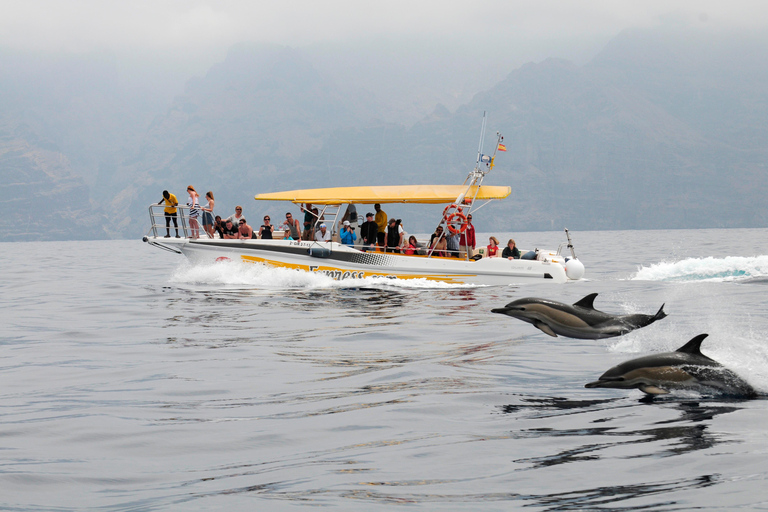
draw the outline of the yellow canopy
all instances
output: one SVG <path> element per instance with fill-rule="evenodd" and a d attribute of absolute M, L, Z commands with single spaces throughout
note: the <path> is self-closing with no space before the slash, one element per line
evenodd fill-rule
<path fill-rule="evenodd" d="M 439 204 L 454 202 L 467 187 L 460 185 L 407 185 L 403 186 L 372 186 L 327 188 L 298 190 L 259 194 L 255 196 L 255 200 L 276 201 L 290 201 L 294 203 L 309 203 L 323 205 L 349 204 L 402 203 Z M 511 194 L 511 186 L 481 186 L 475 199 L 482 200 L 503 199 Z M 472 186 L 465 196 L 468 198 L 474 197 L 477 186 Z"/>

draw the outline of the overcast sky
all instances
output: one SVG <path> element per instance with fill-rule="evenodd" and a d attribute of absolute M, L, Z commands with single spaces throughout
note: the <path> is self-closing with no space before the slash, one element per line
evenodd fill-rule
<path fill-rule="evenodd" d="M 18 48 L 51 49 L 75 51 L 106 49 L 117 51 L 129 49 L 194 50 L 225 47 L 240 41 L 263 41 L 291 45 L 302 45 L 324 41 L 342 41 L 374 36 L 457 37 L 512 34 L 541 38 L 617 33 L 625 27 L 653 25 L 671 17 L 727 26 L 756 27 L 768 24 L 768 2 L 753 0 L 592 0 L 588 1 L 516 0 L 388 0 L 384 1 L 346 0 L 117 0 L 0 0 L 0 45 Z"/>
<path fill-rule="evenodd" d="M 757 0 L 470 0 L 171 0 L 0 0 L 0 49 L 82 53 L 105 52 L 121 60 L 123 74 L 133 80 L 166 80 L 164 84 L 154 83 L 150 86 L 176 92 L 190 76 L 202 75 L 213 64 L 223 59 L 229 46 L 242 42 L 263 42 L 310 48 L 318 60 L 335 52 L 347 52 L 343 63 L 355 62 L 364 67 L 367 52 L 389 51 L 388 60 L 410 59 L 416 68 L 426 68 L 432 60 L 440 60 L 446 74 L 467 71 L 476 63 L 475 69 L 488 69 L 487 80 L 467 81 L 465 95 L 494 82 L 525 62 L 559 56 L 583 64 L 622 29 L 673 24 L 717 28 L 764 28 L 768 23 L 768 1 Z M 380 79 L 369 72 L 370 80 Z M 446 80 L 436 74 L 435 81 Z"/>

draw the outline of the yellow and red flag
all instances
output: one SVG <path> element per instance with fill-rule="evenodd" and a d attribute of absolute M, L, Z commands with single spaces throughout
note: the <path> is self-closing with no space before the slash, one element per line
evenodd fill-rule
<path fill-rule="evenodd" d="M 499 142 L 497 149 L 499 151 L 501 151 L 506 152 L 507 150 L 505 145 L 500 143 Z"/>

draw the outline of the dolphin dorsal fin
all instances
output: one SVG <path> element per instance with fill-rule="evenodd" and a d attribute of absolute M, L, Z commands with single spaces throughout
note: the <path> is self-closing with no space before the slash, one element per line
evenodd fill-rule
<path fill-rule="evenodd" d="M 700 348 L 701 344 L 708 334 L 700 334 L 689 341 L 675 352 L 679 352 L 684 353 L 695 355 L 701 355 Z"/>
<path fill-rule="evenodd" d="M 590 309 L 595 309 L 593 303 L 598 294 L 599 293 L 593 293 L 586 296 L 577 302 L 572 305 Z"/>

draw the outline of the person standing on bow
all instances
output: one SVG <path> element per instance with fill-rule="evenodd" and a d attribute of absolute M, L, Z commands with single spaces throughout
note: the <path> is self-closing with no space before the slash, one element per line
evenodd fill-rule
<path fill-rule="evenodd" d="M 461 233 L 459 251 L 460 249 L 460 257 L 465 259 L 468 255 L 471 258 L 474 254 L 474 250 L 476 245 L 475 228 L 472 223 L 472 214 L 467 215 L 467 226 L 464 232 Z"/>
<path fill-rule="evenodd" d="M 189 194 L 189 199 L 187 204 L 190 208 L 189 215 L 188 214 L 191 237 L 193 239 L 199 238 L 199 225 L 198 218 L 201 212 L 199 202 L 199 196 L 194 187 L 191 185 L 187 187 L 187 191 Z"/>
<path fill-rule="evenodd" d="M 214 200 L 213 191 L 208 191 L 205 196 L 208 201 L 207 205 L 200 207 L 203 212 L 202 217 L 204 230 L 208 233 L 210 239 L 214 237 L 214 218 L 213 214 L 215 201 Z"/>
<path fill-rule="evenodd" d="M 377 244 L 380 246 L 385 247 L 387 229 L 388 225 L 386 212 L 383 211 L 380 204 L 377 203 L 373 205 L 376 212 L 375 220 L 378 227 L 377 238 Z"/>
<path fill-rule="evenodd" d="M 173 221 L 176 233 L 176 238 L 179 238 L 178 225 L 178 218 L 177 211 L 178 201 L 175 195 L 170 193 L 166 189 L 163 192 L 163 199 L 156 204 L 160 205 L 165 203 L 164 215 L 165 217 L 167 234 L 166 234 L 165 238 L 170 238 L 170 222 Z"/>

